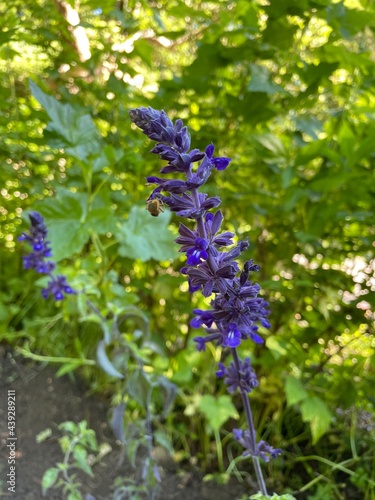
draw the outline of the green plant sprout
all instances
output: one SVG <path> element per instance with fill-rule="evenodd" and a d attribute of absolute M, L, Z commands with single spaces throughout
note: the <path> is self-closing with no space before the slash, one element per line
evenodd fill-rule
<path fill-rule="evenodd" d="M 67 500 L 84 500 L 80 491 L 82 485 L 77 478 L 77 473 L 71 471 L 74 469 L 81 470 L 90 477 L 94 476 L 91 465 L 90 452 L 97 454 L 99 450 L 96 436 L 94 430 L 87 428 L 87 422 L 84 420 L 76 424 L 71 421 L 67 421 L 60 424 L 57 428 L 64 434 L 59 439 L 60 448 L 64 454 L 63 461 L 57 463 L 55 467 L 50 468 L 45 471 L 42 480 L 42 493 L 45 497 L 50 488 L 61 489 Z M 36 437 L 39 443 L 48 437 L 49 433 L 44 431 Z"/>

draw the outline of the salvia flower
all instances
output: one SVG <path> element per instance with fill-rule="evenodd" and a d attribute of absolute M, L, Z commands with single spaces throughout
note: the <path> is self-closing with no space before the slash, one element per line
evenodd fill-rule
<path fill-rule="evenodd" d="M 216 373 L 217 377 L 224 378 L 224 383 L 227 385 L 229 393 L 233 393 L 238 389 L 244 389 L 247 393 L 251 393 L 253 389 L 259 385 L 257 377 L 251 365 L 249 357 L 243 361 L 240 360 L 238 370 L 233 361 L 227 368 L 223 363 L 219 363 L 219 369 Z"/>
<path fill-rule="evenodd" d="M 250 274 L 260 269 L 251 260 L 247 260 L 241 271 L 237 259 L 250 246 L 246 240 L 233 245 L 234 234 L 230 232 L 220 232 L 223 216 L 222 211 L 210 212 L 221 204 L 217 196 L 209 197 L 199 189 L 206 183 L 213 170 L 221 171 L 227 168 L 231 161 L 229 157 L 214 157 L 214 145 L 209 143 L 204 152 L 197 149 L 190 150 L 190 135 L 181 120 L 171 121 L 164 112 L 142 107 L 129 112 L 132 121 L 152 140 L 158 142 L 151 151 L 169 163 L 160 170 L 160 174 L 177 174 L 173 177 L 148 176 L 147 182 L 156 186 L 147 200 L 158 198 L 179 216 L 195 221 L 195 228 L 191 229 L 181 223 L 179 227 L 179 235 L 176 241 L 181 246 L 179 251 L 186 254 L 186 265 L 181 269 L 181 273 L 187 276 L 190 293 L 200 291 L 204 297 L 211 297 L 210 310 L 197 309 L 193 311 L 195 315 L 190 324 L 195 328 L 205 327 L 206 335 L 194 337 L 198 351 L 204 351 L 208 342 L 214 342 L 222 347 L 231 349 L 236 363 L 229 366 L 220 365 L 217 375 L 223 377 L 229 392 L 233 392 L 238 388 L 246 398 L 258 382 L 249 360 L 240 361 L 236 350 L 244 340 L 251 340 L 258 344 L 264 341 L 258 332 L 259 324 L 266 328 L 270 327 L 267 317 L 269 313 L 268 304 L 259 294 L 260 286 L 250 280 Z M 264 458 L 271 457 L 273 452 L 262 444 L 256 450 L 254 445 L 251 450 L 247 445 L 247 433 L 251 437 L 250 431 L 246 431 L 240 438 L 247 449 L 247 453 Z M 233 247 L 227 251 L 222 249 L 229 246 Z M 265 487 L 261 484 L 261 491 L 265 492 Z M 250 429 L 252 425 L 249 419 L 248 424 Z M 252 411 L 248 408 L 247 416 Z"/>
<path fill-rule="evenodd" d="M 234 429 L 233 432 L 235 438 L 245 449 L 243 456 L 251 455 L 252 456 L 258 456 L 264 460 L 264 461 L 269 462 L 271 458 L 276 458 L 283 451 L 280 449 L 276 449 L 261 439 L 256 445 L 254 450 L 253 440 L 248 430 L 243 431 L 239 429 Z"/>
<path fill-rule="evenodd" d="M 20 241 L 25 241 L 31 245 L 32 251 L 23 257 L 24 269 L 33 269 L 39 273 L 48 275 L 50 278 L 47 287 L 42 290 L 42 296 L 47 299 L 51 295 L 57 301 L 62 300 L 65 294 L 72 294 L 76 292 L 68 285 L 65 275 L 53 275 L 56 265 L 52 260 L 46 260 L 52 256 L 50 242 L 46 240 L 48 232 L 44 219 L 40 213 L 34 211 L 29 213 L 29 217 L 31 226 L 28 233 L 24 233 L 17 239 Z"/>
<path fill-rule="evenodd" d="M 220 209 L 214 213 L 208 211 L 220 205 L 220 199 L 216 197 L 209 198 L 198 190 L 205 184 L 213 169 L 224 170 L 232 159 L 225 157 L 214 157 L 214 145 L 209 143 L 204 152 L 197 149 L 190 150 L 190 135 L 180 119 L 173 123 L 164 112 L 150 108 L 140 107 L 129 112 L 132 121 L 151 139 L 158 143 L 150 151 L 169 163 L 159 171 L 163 174 L 178 174 L 184 178 L 164 178 L 157 176 L 147 176 L 147 182 L 156 185 L 148 200 L 157 197 L 173 211 L 180 216 L 190 219 L 196 220 L 196 228 L 192 230 L 182 223 L 179 227 L 179 236 L 175 241 L 181 245 L 180 251 L 186 254 L 187 263 L 180 271 L 187 276 L 191 294 L 200 290 L 205 297 L 215 296 L 211 302 L 210 318 L 208 322 L 197 318 L 190 323 L 195 327 L 205 326 L 207 335 L 214 335 L 218 344 L 227 347 L 237 347 L 244 339 L 250 339 L 257 343 L 264 342 L 258 333 L 259 324 L 267 328 L 271 327 L 266 318 L 269 313 L 266 301 L 258 296 L 260 289 L 259 285 L 249 282 L 249 274 L 259 269 L 251 260 L 246 262 L 241 272 L 236 260 L 248 247 L 248 241 L 241 241 L 228 251 L 222 251 L 223 247 L 233 245 L 234 234 L 229 232 L 219 233 L 224 218 Z M 199 350 L 205 348 L 200 336 L 196 340 Z M 214 322 L 217 333 L 208 332 Z M 199 164 L 194 168 L 195 163 Z"/>

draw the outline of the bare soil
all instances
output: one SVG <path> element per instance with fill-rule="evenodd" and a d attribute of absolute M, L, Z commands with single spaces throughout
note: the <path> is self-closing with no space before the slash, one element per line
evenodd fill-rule
<path fill-rule="evenodd" d="M 41 480 L 45 471 L 62 460 L 62 453 L 58 441 L 60 434 L 56 427 L 59 423 L 69 420 L 76 423 L 86 419 L 89 427 L 95 430 L 98 443 L 107 443 L 111 451 L 101 459 L 100 463 L 94 464 L 94 478 L 82 477 L 83 486 L 81 490 L 83 498 L 99 500 L 111 500 L 113 496 L 112 484 L 116 477 L 133 477 L 134 470 L 124 462 L 120 465 L 122 453 L 121 447 L 114 438 L 108 422 L 108 402 L 95 396 L 88 396 L 82 382 L 73 381 L 67 376 L 56 378 L 54 366 L 45 366 L 25 361 L 22 357 L 15 355 L 6 346 L 0 346 L 0 458 L 0 497 L 18 500 L 63 500 L 64 496 L 60 490 L 49 490 L 44 498 L 42 494 Z M 200 473 L 191 467 L 185 469 L 169 460 L 161 460 L 159 465 L 162 480 L 160 493 L 157 498 L 165 500 L 228 500 L 240 499 L 242 495 L 254 493 L 248 485 L 239 483 L 235 478 L 229 485 L 219 485 L 214 482 L 204 482 Z M 7 475 L 10 466 L 7 461 L 9 457 L 7 419 L 7 392 L 10 388 L 16 392 L 16 493 L 8 492 Z M 47 428 L 52 428 L 52 436 L 44 442 L 36 443 L 36 436 Z"/>

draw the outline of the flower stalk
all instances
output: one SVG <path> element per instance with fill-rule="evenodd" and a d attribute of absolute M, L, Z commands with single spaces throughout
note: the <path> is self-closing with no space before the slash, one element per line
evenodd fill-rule
<path fill-rule="evenodd" d="M 181 271 L 188 279 L 190 293 L 201 291 L 204 297 L 212 297 L 210 310 L 194 309 L 195 316 L 190 323 L 194 328 L 205 328 L 206 335 L 194 337 L 198 351 L 204 351 L 208 342 L 214 342 L 218 345 L 231 350 L 233 361 L 227 368 L 223 363 L 219 363 L 218 377 L 223 377 L 229 393 L 240 390 L 248 427 L 245 431 L 233 429 L 234 437 L 245 449 L 244 454 L 252 457 L 259 488 L 263 495 L 268 495 L 260 465 L 259 458 L 268 461 L 282 452 L 263 441 L 256 443 L 256 436 L 249 398 L 249 394 L 259 383 L 248 358 L 241 362 L 236 348 L 244 341 L 249 340 L 259 344 L 265 342 L 258 332 L 259 324 L 266 328 L 270 327 L 267 317 L 269 313 L 268 304 L 259 294 L 260 286 L 250 280 L 250 275 L 260 268 L 250 260 L 246 261 L 241 270 L 236 259 L 250 246 L 246 240 L 233 245 L 233 232 L 220 232 L 224 214 L 219 210 L 211 212 L 221 204 L 219 196 L 209 197 L 199 190 L 206 182 L 214 169 L 221 171 L 226 169 L 232 159 L 225 157 L 214 157 L 214 144 L 208 145 L 204 152 L 197 149 L 190 150 L 190 134 L 181 120 L 171 121 L 164 111 L 141 107 L 129 112 L 132 121 L 152 140 L 158 142 L 151 152 L 169 163 L 160 170 L 161 174 L 178 174 L 185 178 L 163 178 L 155 176 L 147 177 L 147 183 L 156 185 L 147 202 L 157 199 L 181 217 L 195 221 L 195 228 L 191 229 L 180 222 L 178 231 L 180 236 L 174 241 L 181 245 L 180 251 L 186 254 L 187 262 Z M 229 245 L 231 250 L 224 251 Z"/>

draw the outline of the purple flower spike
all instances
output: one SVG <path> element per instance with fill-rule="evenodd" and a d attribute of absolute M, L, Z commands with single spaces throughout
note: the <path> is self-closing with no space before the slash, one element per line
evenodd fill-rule
<path fill-rule="evenodd" d="M 250 280 L 251 273 L 260 270 L 251 260 L 246 260 L 241 271 L 236 259 L 250 246 L 246 240 L 233 243 L 234 234 L 230 232 L 220 232 L 223 220 L 223 214 L 220 210 L 210 212 L 222 203 L 218 197 L 209 197 L 199 190 L 205 184 L 214 170 L 224 171 L 232 160 L 227 157 L 214 157 L 215 148 L 213 144 L 208 145 L 204 152 L 194 149 L 189 152 L 190 136 L 180 120 L 174 123 L 168 119 L 164 111 L 157 111 L 150 108 L 140 108 L 130 111 L 131 120 L 151 139 L 158 142 L 151 151 L 169 163 L 160 170 L 161 174 L 177 174 L 183 178 L 162 178 L 155 176 L 148 177 L 147 182 L 157 185 L 149 198 L 158 196 L 169 209 L 181 217 L 195 221 L 193 230 L 181 223 L 178 230 L 179 235 L 175 242 L 181 245 L 180 251 L 186 254 L 186 265 L 181 269 L 181 273 L 187 276 L 190 294 L 200 290 L 205 298 L 211 297 L 209 310 L 194 309 L 195 316 L 189 324 L 194 328 L 204 328 L 206 335 L 193 338 L 198 351 L 205 351 L 207 343 L 213 342 L 225 349 L 230 349 L 234 360 L 227 368 L 220 362 L 216 376 L 223 378 L 229 393 L 239 390 L 245 405 L 248 431 L 234 431 L 236 439 L 246 448 L 244 454 L 268 460 L 278 455 L 281 450 L 275 450 L 263 441 L 256 445 L 251 410 L 246 393 L 250 393 L 259 383 L 248 357 L 243 362 L 239 359 L 237 349 L 243 341 L 250 340 L 259 345 L 265 341 L 258 333 L 259 324 L 264 328 L 271 328 L 267 318 L 269 313 L 268 304 L 260 295 L 260 286 Z M 257 480 L 263 494 L 268 495 L 263 481 Z M 227 250 L 222 249 L 226 247 L 232 247 Z"/>
<path fill-rule="evenodd" d="M 58 275 L 60 276 L 53 277 L 51 281 L 49 281 L 47 288 L 42 290 L 42 296 L 47 299 L 50 295 L 53 296 L 56 301 L 62 300 L 64 298 L 64 294 L 73 294 L 75 293 L 71 287 L 67 283 L 66 277 L 62 275 Z"/>
<path fill-rule="evenodd" d="M 76 293 L 68 284 L 64 275 L 55 276 L 52 274 L 56 266 L 54 262 L 46 259 L 52 256 L 50 244 L 46 239 L 48 232 L 42 215 L 37 212 L 30 212 L 29 217 L 31 224 L 29 233 L 24 233 L 17 239 L 20 241 L 27 241 L 31 246 L 33 251 L 23 257 L 24 269 L 35 269 L 38 273 L 48 275 L 51 279 L 48 284 L 47 288 L 42 290 L 42 296 L 46 299 L 51 295 L 58 301 L 63 299 L 65 294 L 71 294 Z"/>

